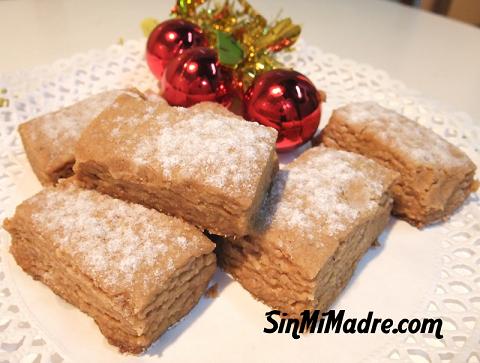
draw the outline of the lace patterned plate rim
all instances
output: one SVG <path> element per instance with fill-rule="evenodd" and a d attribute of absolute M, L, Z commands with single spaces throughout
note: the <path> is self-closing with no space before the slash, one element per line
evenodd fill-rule
<path fill-rule="evenodd" d="M 64 302 L 39 283 L 26 276 L 14 262 L 8 251 L 9 238 L 5 231 L 1 230 L 0 277 L 0 361 L 12 362 L 111 361 L 204 361 L 213 359 L 235 361 L 288 361 L 313 358 L 324 361 L 351 362 L 353 355 L 360 362 L 480 362 L 480 199 L 477 192 L 448 222 L 419 231 L 401 221 L 393 220 L 380 239 L 381 247 L 370 250 L 360 263 L 352 280 L 332 308 L 345 309 L 348 316 L 362 318 L 370 309 L 379 317 L 440 317 L 444 318 L 443 341 L 428 335 L 374 335 L 312 334 L 297 340 L 285 335 L 266 335 L 261 332 L 265 325 L 264 314 L 269 309 L 251 298 L 240 286 L 219 271 L 213 280 L 219 284 L 220 297 L 214 299 L 203 299 L 185 319 L 167 332 L 148 352 L 139 357 L 121 355 L 105 342 L 92 320 Z M 13 212 L 15 205 L 40 189 L 27 161 L 16 131 L 17 124 L 38 114 L 51 111 L 103 90 L 134 85 L 141 89 L 155 88 L 155 82 L 143 60 L 144 40 L 133 40 L 101 50 L 94 50 L 27 71 L 0 76 L 0 87 L 8 91 L 1 96 L 9 100 L 9 106 L 0 108 L 0 216 L 2 220 Z M 383 71 L 329 54 L 301 42 L 296 51 L 281 55 L 284 63 L 308 75 L 317 86 L 328 93 L 328 101 L 324 108 L 321 126 L 325 125 L 332 109 L 352 100 L 374 100 L 398 111 L 430 128 L 461 148 L 479 165 L 480 128 L 467 114 L 452 111 L 393 80 Z"/>

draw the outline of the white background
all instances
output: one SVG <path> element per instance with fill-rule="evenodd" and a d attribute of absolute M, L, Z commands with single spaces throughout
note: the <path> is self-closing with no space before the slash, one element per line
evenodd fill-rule
<path fill-rule="evenodd" d="M 252 4 L 267 17 L 272 18 L 281 10 L 303 26 L 303 37 L 309 43 L 329 52 L 386 70 L 392 77 L 401 80 L 409 86 L 443 102 L 456 110 L 467 112 L 480 122 L 480 29 L 461 23 L 384 0 L 316 0 L 251 0 Z M 175 0 L 80 0 L 28 0 L 24 1 L 0 0 L 0 73 L 52 62 L 56 59 L 94 48 L 103 48 L 115 42 L 121 37 L 127 39 L 142 37 L 139 22 L 146 17 L 166 18 Z"/>

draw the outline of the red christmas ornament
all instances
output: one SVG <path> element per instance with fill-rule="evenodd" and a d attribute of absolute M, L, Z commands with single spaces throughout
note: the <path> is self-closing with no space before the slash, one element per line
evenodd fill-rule
<path fill-rule="evenodd" d="M 231 72 L 220 65 L 216 52 L 212 49 L 204 47 L 197 47 L 185 51 L 180 55 L 173 59 L 166 67 L 161 84 L 161 93 L 170 105 L 188 107 L 200 102 L 205 101 L 218 102 L 229 108 L 232 98 L 231 89 Z"/>
<path fill-rule="evenodd" d="M 171 19 L 163 22 L 156 26 L 149 36 L 146 48 L 146 60 L 150 69 L 157 79 L 161 79 L 166 65 L 169 61 L 187 49 L 198 46 L 207 46 L 207 39 L 200 27 L 190 22 L 179 19 Z"/>
<path fill-rule="evenodd" d="M 263 125 L 275 128 L 279 133 L 276 145 L 279 152 L 289 151 L 303 144 L 312 138 L 319 125 L 321 114 L 321 103 L 324 99 L 324 94 L 318 91 L 310 80 L 305 76 L 298 72 L 290 70 L 278 69 L 264 73 L 255 79 L 253 84 L 248 90 L 245 97 L 245 112 L 247 120 L 256 121 Z"/>

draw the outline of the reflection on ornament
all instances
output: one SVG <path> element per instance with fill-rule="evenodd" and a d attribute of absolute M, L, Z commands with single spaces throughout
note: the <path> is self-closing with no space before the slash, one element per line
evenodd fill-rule
<path fill-rule="evenodd" d="M 155 27 L 149 36 L 146 49 L 146 59 L 150 69 L 157 79 L 161 79 L 167 63 L 185 50 L 198 46 L 207 46 L 207 40 L 201 29 L 196 25 L 188 21 L 177 19 L 172 19 L 161 23 Z"/>
<path fill-rule="evenodd" d="M 185 51 L 167 64 L 161 84 L 161 93 L 170 105 L 188 107 L 194 104 L 205 101 L 218 102 L 229 108 L 232 99 L 231 84 L 231 71 L 221 66 L 220 66 L 216 52 L 212 49 L 203 47 L 197 47 Z"/>
<path fill-rule="evenodd" d="M 245 116 L 249 120 L 258 122 L 263 125 L 275 128 L 279 133 L 277 141 L 277 150 L 282 152 L 291 150 L 303 144 L 312 138 L 318 127 L 321 115 L 321 102 L 324 101 L 323 94 L 319 92 L 308 78 L 300 73 L 290 70 L 275 70 L 264 73 L 257 78 L 247 92 L 245 98 Z"/>

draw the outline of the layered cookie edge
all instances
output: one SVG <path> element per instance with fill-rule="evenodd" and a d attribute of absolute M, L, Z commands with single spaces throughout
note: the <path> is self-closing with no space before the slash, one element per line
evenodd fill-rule
<path fill-rule="evenodd" d="M 213 252 L 214 244 L 197 229 L 183 221 L 140 206 L 118 200 L 94 191 L 82 190 L 68 180 L 55 187 L 49 187 L 18 206 L 14 216 L 4 221 L 4 228 L 12 235 L 11 252 L 20 267 L 35 279 L 39 280 L 61 297 L 92 317 L 111 344 L 116 345 L 122 351 L 138 354 L 143 351 L 166 330 L 194 307 L 204 292 L 216 268 L 216 258 Z"/>

